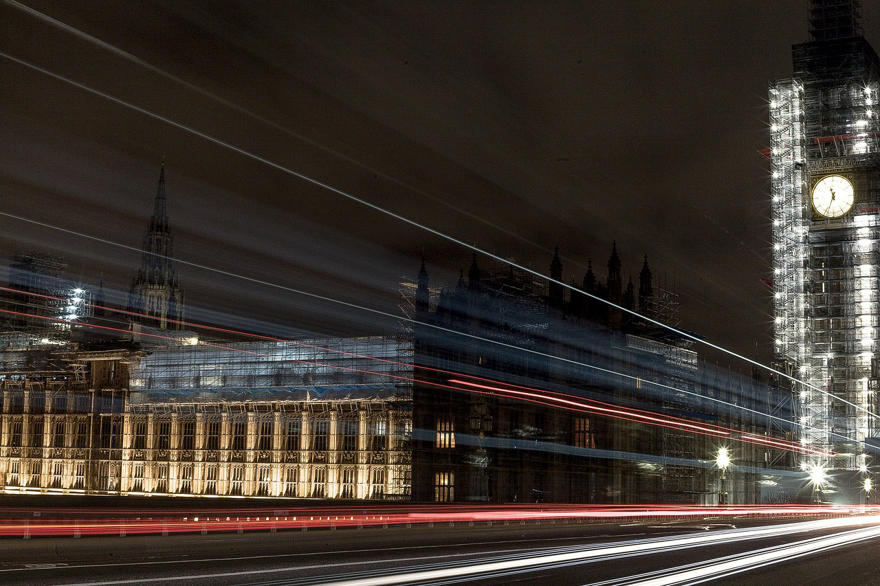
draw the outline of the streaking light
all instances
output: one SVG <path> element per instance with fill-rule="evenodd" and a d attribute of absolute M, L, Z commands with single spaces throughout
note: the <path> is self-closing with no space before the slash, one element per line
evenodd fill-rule
<path fill-rule="evenodd" d="M 865 413 L 870 417 L 880 419 L 880 416 L 862 406 L 831 394 L 821 388 L 798 379 L 780 370 L 766 365 L 681 329 L 669 325 L 621 305 L 530 268 L 444 232 L 416 221 L 307 175 L 181 123 L 96 89 L 4 52 L 0 51 L 1 57 L 35 71 L 158 121 L 183 131 L 335 194 L 360 205 L 497 261 L 587 297 L 675 333 L 695 342 L 714 349 L 787 379 L 803 385 Z M 0 212 L 1 215 L 122 247 L 137 250 L 132 247 L 61 228 L 5 212 Z M 211 267 L 177 259 L 178 263 L 196 266 L 218 273 L 245 279 L 289 291 L 296 291 L 291 288 L 239 275 Z M 326 298 L 322 296 L 297 291 L 314 298 Z M 357 306 L 373 313 L 387 313 Z M 771 107 L 775 107 L 776 101 L 771 101 Z M 872 105 L 871 100 L 866 100 L 867 105 Z M 344 303 L 350 307 L 355 304 Z"/>

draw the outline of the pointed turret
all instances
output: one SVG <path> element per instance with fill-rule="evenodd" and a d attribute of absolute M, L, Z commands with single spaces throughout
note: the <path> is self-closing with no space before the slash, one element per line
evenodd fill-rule
<path fill-rule="evenodd" d="M 165 165 L 163 160 L 160 169 L 160 173 L 157 191 L 154 201 L 154 206 L 150 224 L 150 231 L 159 232 L 168 232 L 167 201 L 165 187 Z"/>
<path fill-rule="evenodd" d="M 641 314 L 651 317 L 653 302 L 653 297 L 652 274 L 648 264 L 647 255 L 644 258 L 644 263 L 639 276 L 638 307 Z"/>
<path fill-rule="evenodd" d="M 469 269 L 468 276 L 468 288 L 470 291 L 477 292 L 480 290 L 480 282 L 481 276 L 480 271 L 477 265 L 477 257 L 475 252 L 472 258 L 472 263 Z"/>
<path fill-rule="evenodd" d="M 616 248 L 616 240 L 613 244 L 612 251 L 608 261 L 608 275 L 606 283 L 608 291 L 608 299 L 614 303 L 620 303 L 622 290 L 622 282 L 620 270 L 621 264 Z"/>
<path fill-rule="evenodd" d="M 456 292 L 460 293 L 467 289 L 467 285 L 464 277 L 464 273 L 463 268 L 460 268 L 460 272 L 458 280 L 456 286 Z"/>
<path fill-rule="evenodd" d="M 583 288 L 587 293 L 596 294 L 596 280 L 594 272 L 593 272 L 591 259 L 588 259 L 588 267 L 587 271 L 584 276 L 583 281 Z"/>
<path fill-rule="evenodd" d="M 558 282 L 550 281 L 549 286 L 548 302 L 550 306 L 559 309 L 563 307 L 563 292 L 564 288 L 561 283 L 562 277 L 562 265 L 559 253 L 559 248 L 557 244 L 554 251 L 554 255 L 550 265 L 550 278 Z"/>
<path fill-rule="evenodd" d="M 170 230 L 167 209 L 167 199 L 165 185 L 165 169 L 163 161 L 160 172 L 157 190 L 154 200 L 153 211 L 148 228 L 143 239 L 143 249 L 141 266 L 132 284 L 129 296 L 129 310 L 148 316 L 139 318 L 146 326 L 162 328 L 178 329 L 182 326 L 177 321 L 183 319 L 183 297 L 172 261 L 173 251 L 173 240 Z"/>
<path fill-rule="evenodd" d="M 582 282 L 582 290 L 594 296 L 598 294 L 596 277 L 593 271 L 591 259 L 588 259 L 588 267 Z M 592 298 L 585 296 L 582 306 L 583 317 L 595 321 L 598 317 L 598 310 L 597 305 L 599 302 Z"/>
<path fill-rule="evenodd" d="M 633 310 L 635 309 L 635 294 L 633 282 L 631 276 L 629 279 L 623 295 L 623 306 L 628 309 Z"/>
<path fill-rule="evenodd" d="M 608 261 L 608 275 L 606 283 L 607 299 L 612 303 L 618 305 L 622 305 L 622 291 L 621 262 L 618 255 L 615 241 L 612 247 L 612 251 Z M 607 324 L 613 329 L 620 329 L 622 325 L 622 314 L 620 310 L 613 307 L 607 307 Z"/>
<path fill-rule="evenodd" d="M 421 266 L 418 275 L 418 283 L 415 300 L 416 313 L 427 312 L 429 305 L 429 300 L 430 296 L 428 286 L 429 280 L 424 257 L 422 257 Z"/>

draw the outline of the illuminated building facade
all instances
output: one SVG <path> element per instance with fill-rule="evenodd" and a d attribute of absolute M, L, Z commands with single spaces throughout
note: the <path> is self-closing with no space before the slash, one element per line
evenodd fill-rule
<path fill-rule="evenodd" d="M 199 346 L 170 346 L 147 352 L 135 348 L 93 351 L 34 346 L 0 352 L 0 397 L 3 401 L 0 428 L 0 489 L 8 493 L 279 497 L 400 500 L 410 496 L 411 388 L 404 382 L 412 373 L 405 361 L 412 347 L 386 338 L 350 338 Z"/>
<path fill-rule="evenodd" d="M 772 234 L 773 250 L 774 343 L 777 361 L 791 375 L 808 384 L 793 386 L 799 419 L 799 439 L 803 446 L 835 455 L 803 457 L 801 467 L 821 466 L 844 470 L 864 470 L 870 459 L 864 445 L 877 435 L 877 425 L 868 412 L 876 412 L 880 362 L 878 287 L 880 272 L 880 150 L 877 102 L 880 77 L 878 57 L 861 34 L 858 0 L 813 0 L 810 5 L 810 41 L 793 47 L 794 76 L 769 84 Z"/>

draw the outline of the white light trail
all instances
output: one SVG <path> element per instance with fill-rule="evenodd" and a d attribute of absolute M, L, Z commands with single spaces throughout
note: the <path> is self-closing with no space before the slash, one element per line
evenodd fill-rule
<path fill-rule="evenodd" d="M 701 547 L 746 540 L 783 536 L 795 533 L 878 523 L 878 518 L 870 516 L 855 517 L 798 523 L 686 535 L 678 537 L 647 539 L 620 544 L 603 544 L 579 551 L 536 556 L 500 561 L 493 561 L 465 566 L 399 573 L 382 576 L 368 577 L 326 583 L 335 586 L 377 586 L 433 580 L 446 580 L 489 573 L 517 571 L 524 572 L 537 569 L 541 566 L 553 564 L 590 563 L 606 559 L 665 552 L 685 548 Z M 828 537 L 838 547 L 859 537 L 851 534 L 868 535 L 864 539 L 880 536 L 880 527 L 871 527 L 859 531 L 849 532 Z M 813 539 L 791 545 L 784 555 L 791 556 L 802 550 L 808 553 L 811 546 L 806 544 L 817 541 Z"/>
<path fill-rule="evenodd" d="M 507 348 L 536 355 L 615 376 L 637 383 L 696 397 L 702 400 L 718 403 L 737 410 L 765 417 L 785 423 L 796 425 L 794 421 L 719 399 L 658 382 L 648 380 L 641 377 L 573 360 L 456 330 L 418 320 L 299 289 L 255 278 L 183 259 L 170 257 L 106 239 L 31 219 L 23 216 L 0 211 L 0 215 L 42 227 L 120 248 L 171 260 L 177 263 L 207 271 L 323 301 L 422 326 Z M 748 434 L 751 439 L 758 439 L 774 447 L 781 447 L 774 444 L 773 439 Z M 857 439 L 830 432 L 830 434 L 845 440 L 858 442 Z M 873 446 L 865 444 L 866 448 L 877 450 Z"/>
<path fill-rule="evenodd" d="M 760 549 L 756 551 L 713 559 L 706 562 L 681 566 L 667 570 L 620 579 L 594 583 L 590 586 L 610 585 L 667 586 L 682 584 L 696 584 L 751 570 L 840 547 L 846 546 L 863 541 L 880 537 L 880 527 L 871 527 L 849 531 L 828 536 L 804 540 L 791 544 Z M 652 578 L 648 577 L 661 573 L 665 575 Z"/>
<path fill-rule="evenodd" d="M 516 232 L 507 229 L 467 210 L 454 205 L 445 198 L 430 193 L 334 149 L 237 104 L 154 65 L 135 55 L 90 34 L 14 0 L 3 0 L 6 5 L 20 10 L 44 22 L 114 54 L 151 72 L 161 76 L 220 104 L 333 156 L 403 188 L 494 229 L 510 237 L 526 243 L 548 253 L 553 252 L 549 248 L 527 238 Z"/>
<path fill-rule="evenodd" d="M 874 418 L 880 419 L 879 415 L 860 405 L 848 401 L 814 385 L 685 331 L 644 315 L 557 279 L 466 242 L 429 226 L 413 220 L 326 183 L 289 168 L 181 123 L 143 108 L 4 52 L 0 51 L 0 56 L 28 68 L 156 120 L 220 146 L 279 171 L 292 176 L 382 214 L 419 229 L 509 266 L 515 267 L 527 273 L 605 304 L 625 313 L 637 317 L 695 342 L 714 349 L 801 385 L 829 398 L 843 403 Z M 1 214 L 10 217 L 17 217 L 10 214 Z"/>

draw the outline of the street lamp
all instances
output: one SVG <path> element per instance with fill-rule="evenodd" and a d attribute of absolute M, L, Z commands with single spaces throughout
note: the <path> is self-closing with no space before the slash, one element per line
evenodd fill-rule
<path fill-rule="evenodd" d="M 821 489 L 828 482 L 827 470 L 822 464 L 813 464 L 808 467 L 809 481 L 813 488 L 813 502 L 821 502 Z"/>
<path fill-rule="evenodd" d="M 725 489 L 726 471 L 731 462 L 729 451 L 725 446 L 718 449 L 716 456 L 715 464 L 721 471 L 718 502 L 722 505 L 727 504 L 727 493 Z"/>

